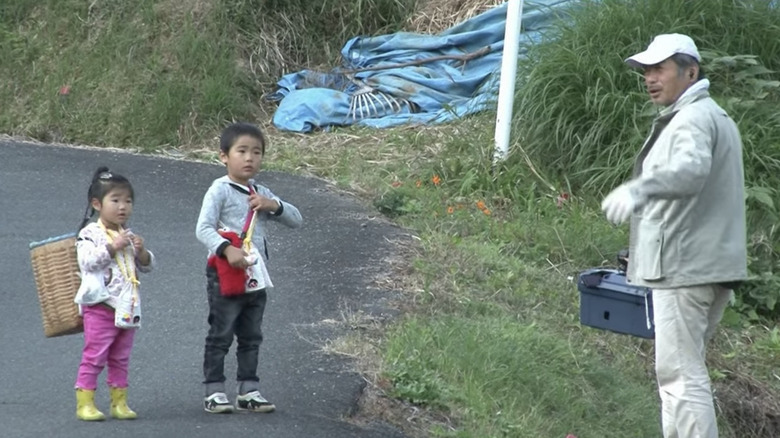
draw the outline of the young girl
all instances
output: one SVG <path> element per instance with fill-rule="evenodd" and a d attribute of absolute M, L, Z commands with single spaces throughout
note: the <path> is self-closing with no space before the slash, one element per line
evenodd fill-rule
<path fill-rule="evenodd" d="M 88 206 L 77 238 L 77 253 L 82 282 L 75 300 L 80 306 L 84 325 L 84 345 L 76 383 L 77 418 L 87 421 L 97 421 L 105 419 L 105 415 L 95 407 L 94 398 L 98 376 L 107 365 L 107 383 L 109 387 L 111 400 L 110 415 L 118 419 L 135 419 L 137 414 L 127 406 L 128 368 L 135 330 L 140 325 L 141 313 L 136 272 L 149 272 L 154 264 L 153 254 L 145 248 L 143 239 L 125 227 L 133 209 L 134 192 L 130 183 L 125 177 L 109 171 L 107 167 L 99 167 L 94 175 L 88 191 Z M 99 218 L 94 222 L 87 224 L 96 211 Z"/>

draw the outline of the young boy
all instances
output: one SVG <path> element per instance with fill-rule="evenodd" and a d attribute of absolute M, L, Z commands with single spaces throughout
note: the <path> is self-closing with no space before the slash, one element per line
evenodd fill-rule
<path fill-rule="evenodd" d="M 278 198 L 266 187 L 254 183 L 254 177 L 261 165 L 265 150 L 265 139 L 259 128 L 251 124 L 234 123 L 223 130 L 220 140 L 220 159 L 226 165 L 227 175 L 216 179 L 205 194 L 196 229 L 197 238 L 209 249 L 209 262 L 206 272 L 209 309 L 208 322 L 210 326 L 205 343 L 204 363 L 205 411 L 212 413 L 232 413 L 233 408 L 225 393 L 224 359 L 235 336 L 237 340 L 237 368 L 238 394 L 235 405 L 236 409 L 254 412 L 272 412 L 276 407 L 260 394 L 257 372 L 259 346 L 263 339 L 261 327 L 267 296 L 266 287 L 272 286 L 265 270 L 262 256 L 256 261 L 240 247 L 233 245 L 225 233 L 232 231 L 233 238 L 245 231 L 250 222 L 253 210 L 257 214 L 251 242 L 261 255 L 267 256 L 265 245 L 266 222 L 274 220 L 292 228 L 300 227 L 303 219 L 296 207 Z M 258 285 L 248 281 L 244 289 L 244 273 L 254 263 L 260 263 L 265 273 L 265 282 L 261 277 Z M 238 294 L 226 295 L 225 288 L 228 283 L 236 284 L 235 276 L 229 276 L 227 272 L 238 273 L 240 290 Z"/>

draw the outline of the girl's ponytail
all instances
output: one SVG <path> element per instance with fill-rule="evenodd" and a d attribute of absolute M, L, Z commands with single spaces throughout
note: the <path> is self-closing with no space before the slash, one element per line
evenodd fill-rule
<path fill-rule="evenodd" d="M 93 175 L 89 188 L 88 187 L 87 206 L 84 215 L 84 217 L 77 231 L 79 231 L 85 227 L 93 216 L 95 212 L 94 208 L 92 208 L 92 199 L 96 197 L 99 187 L 100 182 L 99 182 L 101 174 L 109 172 L 109 168 L 105 166 L 102 166 L 97 169 Z"/>

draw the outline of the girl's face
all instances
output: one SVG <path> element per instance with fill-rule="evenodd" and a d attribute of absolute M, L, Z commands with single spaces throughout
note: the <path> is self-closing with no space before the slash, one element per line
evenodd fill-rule
<path fill-rule="evenodd" d="M 253 178 L 258 171 L 262 162 L 263 156 L 262 144 L 260 140 L 250 135 L 243 135 L 238 137 L 227 153 L 220 152 L 220 158 L 227 168 L 228 175 L 231 180 L 242 185 L 247 185 L 250 178 Z"/>
<path fill-rule="evenodd" d="M 114 230 L 118 230 L 120 226 L 124 226 L 133 212 L 133 199 L 130 190 L 126 188 L 116 188 L 109 191 L 100 201 L 95 198 L 92 201 L 92 206 L 99 214 L 101 220 L 107 228 Z"/>

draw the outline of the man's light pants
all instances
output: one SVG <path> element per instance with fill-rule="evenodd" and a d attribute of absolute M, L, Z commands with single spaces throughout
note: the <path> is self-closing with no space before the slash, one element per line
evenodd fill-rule
<path fill-rule="evenodd" d="M 654 311 L 656 372 L 662 406 L 662 425 L 664 438 L 718 438 L 716 418 L 709 377 L 705 362 L 706 345 L 712 336 L 732 295 L 732 291 L 716 284 L 672 289 L 654 289 L 652 295 Z"/>

